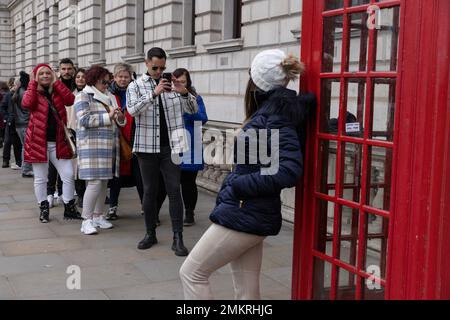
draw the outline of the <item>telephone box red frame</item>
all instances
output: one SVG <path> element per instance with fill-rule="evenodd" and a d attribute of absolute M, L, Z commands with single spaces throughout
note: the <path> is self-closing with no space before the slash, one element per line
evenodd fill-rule
<path fill-rule="evenodd" d="M 388 219 L 387 237 L 386 270 L 385 278 L 372 278 L 384 288 L 382 299 L 450 299 L 450 94 L 450 0 L 410 0 L 362 1 L 363 5 L 351 6 L 352 0 L 342 0 L 343 7 L 325 12 L 324 3 L 328 0 L 303 0 L 301 56 L 307 67 L 307 71 L 301 82 L 301 90 L 317 93 L 318 101 L 318 115 L 309 125 L 305 161 L 304 178 L 297 188 L 296 200 L 292 295 L 292 299 L 314 299 L 314 291 L 319 289 L 313 284 L 314 259 L 325 259 L 332 267 L 332 287 L 328 299 L 340 299 L 336 295 L 336 269 L 347 266 L 337 259 L 315 252 L 315 222 L 317 193 L 316 189 L 319 154 L 318 140 L 330 136 L 319 131 L 321 107 L 321 80 L 334 76 L 322 72 L 322 54 L 324 17 L 340 14 L 345 16 L 354 12 L 363 12 L 370 4 L 384 8 L 400 6 L 400 24 L 397 72 L 376 72 L 369 68 L 362 76 L 369 78 L 384 77 L 396 79 L 395 117 L 394 136 L 392 142 L 368 142 L 365 136 L 363 145 L 365 161 L 367 165 L 367 151 L 370 146 L 380 146 L 392 149 L 392 167 L 389 211 L 379 210 L 365 206 L 361 203 L 357 210 Z M 364 299 L 363 288 L 366 279 L 372 277 L 364 269 L 349 268 L 356 273 L 355 299 Z M 337 142 L 361 142 L 361 140 L 339 135 Z M 347 201 L 326 196 L 322 199 L 337 201 L 335 205 L 347 205 Z M 342 69 L 337 78 L 345 79 L 354 75 Z M 339 129 L 344 127 L 344 111 L 340 108 Z M 338 170 L 336 178 L 336 185 L 344 184 Z M 369 46 L 373 46 L 374 30 L 370 30 Z M 343 48 L 348 41 L 346 32 L 343 32 Z M 367 184 L 367 174 L 363 174 L 363 186 Z M 370 102 L 371 89 L 365 98 Z M 363 230 L 363 223 L 359 223 L 359 231 Z M 341 96 L 341 106 L 345 101 Z M 342 150 L 337 150 L 337 158 Z M 369 64 L 372 59 L 369 51 Z M 348 19 L 344 19 L 344 27 Z"/>

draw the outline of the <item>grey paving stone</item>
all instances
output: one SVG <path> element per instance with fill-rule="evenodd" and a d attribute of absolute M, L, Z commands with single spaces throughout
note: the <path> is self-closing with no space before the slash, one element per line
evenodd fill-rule
<path fill-rule="evenodd" d="M 14 201 L 22 203 L 36 203 L 36 197 L 34 194 L 30 193 L 24 193 L 15 195 L 12 196 L 14 200 Z"/>
<path fill-rule="evenodd" d="M 36 239 L 23 241 L 19 241 L 8 243 L 0 243 L 0 248 L 3 252 L 5 256 L 22 256 L 42 253 L 46 253 L 66 251 L 70 251 L 82 248 L 84 246 L 80 240 L 73 238 L 53 238 L 51 239 Z"/>
<path fill-rule="evenodd" d="M 16 298 L 16 297 L 11 286 L 6 278 L 2 276 L 1 278 L 0 276 L 0 300 L 12 300 Z"/>
<path fill-rule="evenodd" d="M 182 287 L 180 280 L 174 280 L 172 281 L 167 281 L 142 285 L 125 287 L 119 288 L 108 289 L 104 290 L 108 297 L 113 300 L 180 300 L 184 299 L 184 297 L 181 289 Z"/>
<path fill-rule="evenodd" d="M 36 218 L 34 219 L 38 222 L 39 213 L 38 209 L 15 210 L 10 209 L 7 207 L 3 212 L 0 205 L 0 221 L 15 219 Z"/>
<path fill-rule="evenodd" d="M 28 229 L 33 228 L 40 225 L 38 220 L 35 218 L 17 218 L 13 219 L 6 219 L 0 220 L 0 232 L 4 231 L 13 230 L 24 229 Z"/>
<path fill-rule="evenodd" d="M 59 254 L 72 264 L 82 267 L 86 267 L 132 263 L 144 261 L 149 259 L 135 249 L 128 247 L 121 246 L 119 247 L 100 249 L 88 249 L 73 251 L 67 251 Z"/>
<path fill-rule="evenodd" d="M 110 288 L 141 285 L 149 282 L 148 280 L 141 272 L 131 265 L 115 265 L 113 266 L 108 266 L 81 268 L 81 290 L 98 290 Z M 9 280 L 18 297 L 24 298 L 31 297 L 38 297 L 54 295 L 58 294 L 62 295 L 73 294 L 74 292 L 68 289 L 66 284 L 67 280 L 70 275 L 66 273 L 67 268 L 58 268 L 51 272 L 31 273 L 10 277 Z"/>
<path fill-rule="evenodd" d="M 282 284 L 287 287 L 291 287 L 292 283 L 292 268 L 290 267 L 281 267 L 277 268 L 274 268 L 268 269 L 264 271 L 263 272 L 264 275 Z"/>
<path fill-rule="evenodd" d="M 2 196 L 1 198 L 0 196 L 0 204 L 4 205 L 7 204 L 14 203 L 15 201 L 15 199 L 11 196 L 5 196 L 7 197 Z"/>
<path fill-rule="evenodd" d="M 161 282 L 174 280 L 179 279 L 179 271 L 185 259 L 185 258 L 173 256 L 175 257 L 171 259 L 160 260 L 162 259 L 154 260 L 149 260 L 141 262 L 135 263 L 134 264 L 139 270 L 145 274 L 148 279 L 152 282 Z"/>
<path fill-rule="evenodd" d="M 12 230 L 0 231 L 0 242 L 7 242 L 24 240 L 39 239 L 44 239 L 51 238 L 56 236 L 51 230 L 44 226 L 41 225 L 34 228 L 24 229 Z"/>
<path fill-rule="evenodd" d="M 90 301 L 111 300 L 102 290 L 76 290 L 69 293 L 59 293 L 59 294 L 43 296 L 22 298 L 22 299 L 33 300 L 41 300 L 50 301 L 54 300 L 61 301 L 75 301 L 79 300 L 83 301 L 85 300 Z"/>
<path fill-rule="evenodd" d="M 212 275 L 210 279 L 211 289 L 213 293 L 215 299 L 232 300 L 234 299 L 234 290 L 232 278 L 231 274 L 216 274 L 218 273 Z M 291 292 L 290 287 L 284 286 L 278 282 L 262 274 L 260 279 L 260 283 L 261 297 L 263 298 L 267 292 L 269 294 L 275 292 L 277 292 L 284 297 L 281 299 L 285 299 L 286 296 L 290 296 Z"/>
<path fill-rule="evenodd" d="M 64 267 L 69 266 L 65 259 L 60 256 L 56 254 L 41 254 L 39 255 L 35 255 L 12 257 L 0 257 L 0 275 L 14 275 L 27 273 L 34 272 L 46 272 L 52 269 L 60 267 Z"/>

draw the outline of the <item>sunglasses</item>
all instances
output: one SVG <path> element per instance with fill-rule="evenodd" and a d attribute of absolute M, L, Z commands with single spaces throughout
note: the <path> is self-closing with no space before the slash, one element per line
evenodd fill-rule
<path fill-rule="evenodd" d="M 157 71 L 159 69 L 161 71 L 165 71 L 167 69 L 164 65 L 163 67 L 153 66 L 152 69 L 153 71 Z"/>
<path fill-rule="evenodd" d="M 104 85 L 110 85 L 111 83 L 111 82 L 107 80 L 103 80 L 100 82 Z"/>

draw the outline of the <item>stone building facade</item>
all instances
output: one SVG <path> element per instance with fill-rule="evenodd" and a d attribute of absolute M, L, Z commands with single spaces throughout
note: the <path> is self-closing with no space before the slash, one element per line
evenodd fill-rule
<path fill-rule="evenodd" d="M 93 64 L 100 64 L 112 69 L 115 63 L 124 61 L 132 64 L 138 74 L 145 72 L 144 53 L 153 46 L 161 46 L 169 53 L 168 70 L 184 67 L 191 71 L 197 91 L 203 96 L 210 120 L 209 127 L 221 132 L 238 127 L 244 119 L 243 98 L 248 78 L 248 70 L 254 56 L 263 49 L 279 48 L 296 55 L 300 55 L 301 0 L 36 0 L 0 0 L 0 81 L 16 75 L 21 70 L 30 71 L 37 63 L 46 62 L 57 68 L 58 61 L 62 58 L 72 58 L 79 67 L 88 67 Z M 215 193 L 231 167 L 221 162 L 217 154 L 213 154 L 210 163 L 199 178 L 199 184 Z M 286 220 L 293 220 L 294 190 L 288 190 L 283 193 L 284 203 L 283 210 Z M 214 143 L 227 144 L 219 133 Z M 290 86 L 295 89 L 299 85 L 295 83 Z"/>

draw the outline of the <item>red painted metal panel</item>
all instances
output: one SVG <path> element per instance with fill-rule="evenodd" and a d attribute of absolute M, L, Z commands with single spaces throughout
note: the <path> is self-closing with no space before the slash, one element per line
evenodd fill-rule
<path fill-rule="evenodd" d="M 435 299 L 450 298 L 450 279 L 448 272 L 450 266 L 449 253 L 449 182 L 450 178 L 449 139 L 449 82 L 450 26 L 448 16 L 450 12 L 450 2 L 446 0 L 429 0 L 426 4 L 419 0 L 407 0 L 404 5 L 404 23 L 410 30 L 405 33 L 402 54 L 402 77 L 397 114 L 399 121 L 397 125 L 398 134 L 394 176 L 396 192 L 393 205 L 395 213 L 392 222 L 391 253 L 388 274 L 388 299 Z"/>
<path fill-rule="evenodd" d="M 367 212 L 389 219 L 389 228 L 383 226 L 383 232 L 373 236 L 382 240 L 382 252 L 386 252 L 386 243 L 383 239 L 388 232 L 388 253 L 386 279 L 379 279 L 385 290 L 385 299 L 433 299 L 450 298 L 450 199 L 450 57 L 450 0 L 428 0 L 425 5 L 422 0 L 382 1 L 376 3 L 381 7 L 401 6 L 398 72 L 382 72 L 372 71 L 375 42 L 374 32 L 370 31 L 368 72 L 347 73 L 344 65 L 338 73 L 321 73 L 323 24 L 322 18 L 364 10 L 368 6 L 360 6 L 323 12 L 323 1 L 303 0 L 302 59 L 308 66 L 308 75 L 302 79 L 302 89 L 319 93 L 321 89 L 321 78 L 340 79 L 342 85 L 349 78 L 365 78 L 369 84 L 365 103 L 366 115 L 370 115 L 372 98 L 371 82 L 375 78 L 397 78 L 397 85 L 394 136 L 393 142 L 369 140 L 370 118 L 366 118 L 364 139 L 318 132 L 320 117 L 309 129 L 303 188 L 297 188 L 297 202 L 294 246 L 293 299 L 312 299 L 313 286 L 313 258 L 330 263 L 333 267 L 331 298 L 336 298 L 337 267 L 359 275 L 356 298 L 363 297 L 360 284 L 371 275 L 363 271 L 366 225 L 359 223 L 360 243 L 357 266 L 351 266 L 337 259 L 339 251 L 337 240 L 342 237 L 335 232 L 332 258 L 314 248 L 316 199 L 322 199 L 359 210 L 361 221 Z M 386 170 L 392 177 L 390 212 L 370 207 L 364 198 L 358 203 L 338 198 L 343 182 L 338 178 L 342 176 L 340 165 L 342 146 L 345 142 L 362 144 L 364 151 L 361 198 L 369 188 L 368 155 L 370 145 L 394 150 L 392 171 Z M 316 159 L 319 139 L 337 141 L 337 182 L 330 186 L 337 191 L 334 197 L 317 192 L 315 183 L 319 168 Z M 343 132 L 344 122 L 345 86 L 341 86 L 339 132 Z M 337 205 L 335 211 L 335 228 L 340 229 L 339 210 Z M 344 32 L 342 61 L 346 61 L 345 54 L 346 32 Z M 320 113 L 321 98 L 319 94 L 318 101 Z M 390 201 L 386 194 L 383 202 Z M 381 266 L 387 263 L 382 260 Z M 390 94 L 394 93 L 390 87 Z"/>

